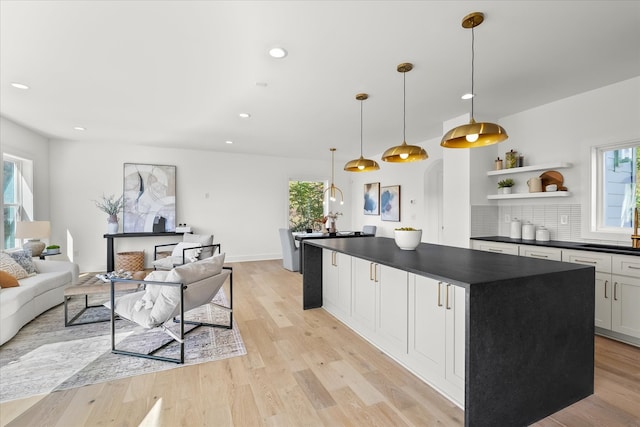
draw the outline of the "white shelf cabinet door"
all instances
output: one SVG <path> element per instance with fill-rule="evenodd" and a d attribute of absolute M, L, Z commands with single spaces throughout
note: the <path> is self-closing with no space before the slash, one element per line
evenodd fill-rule
<path fill-rule="evenodd" d="M 595 279 L 595 326 L 601 328 L 610 330 L 612 326 L 612 297 L 613 285 L 611 281 L 611 275 L 608 273 L 596 272 Z"/>
<path fill-rule="evenodd" d="M 612 316 L 612 321 L 611 330 L 628 335 L 636 338 L 640 338 L 640 279 L 635 277 L 614 275 L 612 277 L 613 285 Z"/>
<path fill-rule="evenodd" d="M 378 264 L 374 267 L 378 270 L 374 276 L 377 280 L 376 335 L 383 348 L 396 357 L 403 357 L 407 354 L 408 296 L 408 272 Z"/>
<path fill-rule="evenodd" d="M 352 270 L 351 265 L 351 256 L 331 250 L 323 249 L 323 307 L 333 315 L 346 322 L 351 316 L 351 285 L 352 281 L 351 274 Z"/>
<path fill-rule="evenodd" d="M 353 257 L 353 264 L 352 306 L 351 317 L 354 325 L 354 329 L 370 340 L 374 338 L 375 328 L 376 294 L 376 282 L 377 264 L 358 258 Z"/>

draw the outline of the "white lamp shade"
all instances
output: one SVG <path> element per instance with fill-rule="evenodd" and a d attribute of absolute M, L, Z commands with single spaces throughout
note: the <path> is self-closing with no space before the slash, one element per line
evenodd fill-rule
<path fill-rule="evenodd" d="M 29 222 L 16 222 L 16 238 L 29 239 L 33 239 L 48 238 L 50 235 L 50 221 L 33 221 Z"/>

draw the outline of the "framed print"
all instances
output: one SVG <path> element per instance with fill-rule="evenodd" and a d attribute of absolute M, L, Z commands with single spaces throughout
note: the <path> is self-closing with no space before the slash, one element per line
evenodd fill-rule
<path fill-rule="evenodd" d="M 381 187 L 380 198 L 380 204 L 381 220 L 386 221 L 400 221 L 400 185 L 394 186 Z"/>
<path fill-rule="evenodd" d="M 176 205 L 176 166 L 124 163 L 124 198 L 123 233 L 146 232 L 170 232 L 175 231 Z"/>
<path fill-rule="evenodd" d="M 380 189 L 380 183 L 369 183 L 364 185 L 364 215 L 379 215 L 380 213 L 379 195 Z"/>

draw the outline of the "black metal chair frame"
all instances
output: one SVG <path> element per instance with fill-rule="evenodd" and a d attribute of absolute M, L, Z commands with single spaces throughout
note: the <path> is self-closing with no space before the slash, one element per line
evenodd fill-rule
<path fill-rule="evenodd" d="M 185 342 L 186 335 L 202 326 L 229 329 L 233 329 L 233 274 L 232 267 L 223 266 L 223 269 L 230 270 L 229 279 L 229 307 L 219 306 L 224 309 L 228 309 L 229 313 L 229 325 L 184 320 L 184 293 L 188 286 L 181 283 L 122 279 L 111 279 L 111 345 L 112 353 L 126 355 L 182 364 L 184 364 Z M 115 282 L 137 282 L 143 284 L 153 284 L 176 287 L 180 287 L 180 310 L 179 319 L 173 318 L 173 323 L 179 323 L 180 327 L 180 332 L 178 338 L 172 333 L 167 332 L 173 339 L 147 353 L 140 353 L 117 349 L 115 342 L 115 321 L 118 316 L 114 311 L 115 303 Z M 180 345 L 180 358 L 173 358 L 154 354 L 164 348 L 177 341 Z M 185 325 L 195 325 L 195 327 L 185 332 Z"/>
<path fill-rule="evenodd" d="M 190 248 L 184 248 L 182 255 L 182 264 L 185 264 L 186 258 L 186 252 L 192 250 L 200 248 L 204 249 L 209 247 L 213 248 L 213 255 L 215 255 L 217 249 L 219 254 L 221 254 L 221 243 L 215 243 L 215 244 L 199 246 Z M 175 242 L 177 243 L 172 243 L 157 245 L 154 246 L 154 261 L 157 260 L 158 248 L 163 247 L 171 246 L 175 246 L 183 242 Z M 155 270 L 155 265 L 154 268 Z"/>

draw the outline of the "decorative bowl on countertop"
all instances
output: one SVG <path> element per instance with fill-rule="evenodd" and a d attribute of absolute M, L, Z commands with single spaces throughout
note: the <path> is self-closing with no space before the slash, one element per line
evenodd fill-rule
<path fill-rule="evenodd" d="M 422 230 L 414 230 L 416 229 L 409 230 L 396 229 L 394 232 L 394 236 L 395 242 L 398 247 L 403 250 L 415 250 L 420 243 L 421 242 Z"/>

